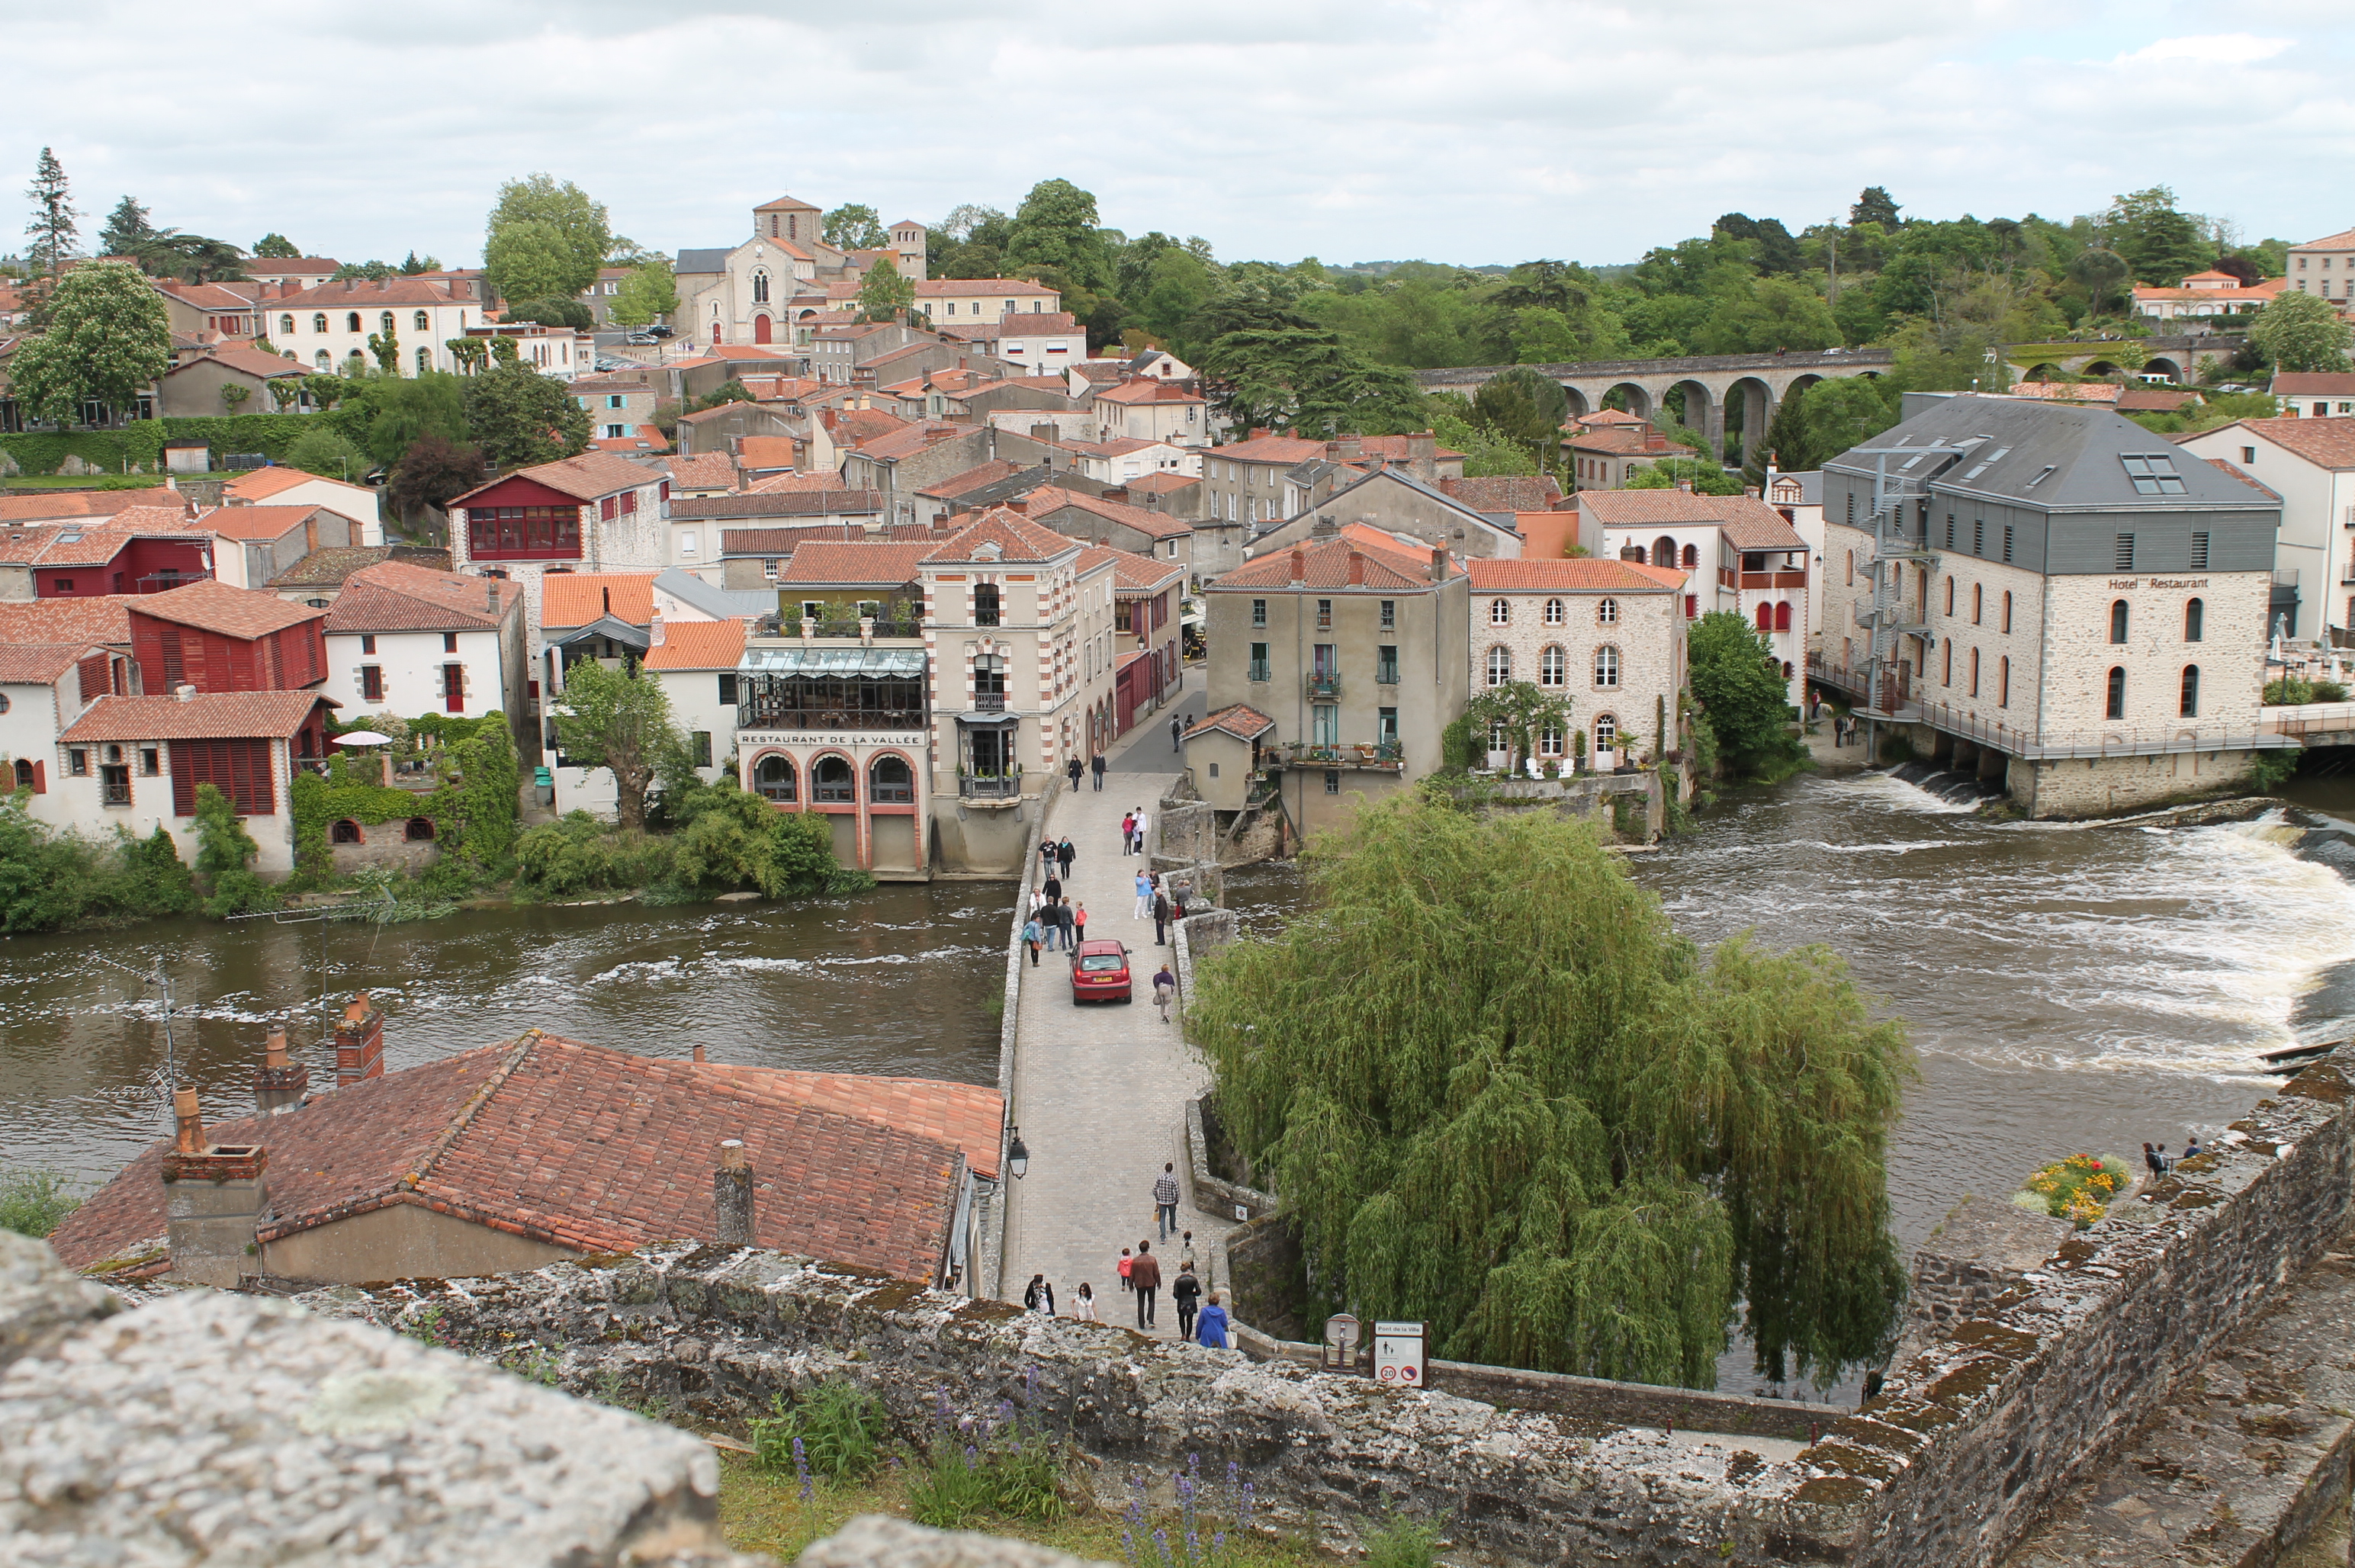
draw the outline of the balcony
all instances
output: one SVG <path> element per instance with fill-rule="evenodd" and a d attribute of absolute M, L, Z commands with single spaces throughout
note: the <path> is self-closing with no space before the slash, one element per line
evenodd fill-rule
<path fill-rule="evenodd" d="M 1006 710 L 1007 701 L 1006 696 L 1002 691 L 996 692 L 983 691 L 975 693 L 972 699 L 972 711 L 982 712 L 1002 712 Z"/>
<path fill-rule="evenodd" d="M 1311 699 L 1337 699 L 1341 691 L 1341 681 L 1337 673 L 1327 671 L 1312 671 L 1305 678 L 1305 693 Z"/>
<path fill-rule="evenodd" d="M 782 628 L 783 635 L 817 639 L 864 639 L 875 637 L 919 637 L 923 634 L 921 622 L 878 619 L 870 620 L 854 620 L 786 621 Z"/>
<path fill-rule="evenodd" d="M 1022 794 L 1022 782 L 1018 773 L 997 775 L 961 774 L 958 783 L 958 793 L 961 798 L 971 800 L 1006 800 L 1018 798 Z"/>
<path fill-rule="evenodd" d="M 1312 741 L 1282 743 L 1272 749 L 1288 765 L 1307 768 L 1351 768 L 1402 773 L 1404 765 L 1401 744 L 1393 741 L 1375 743 L 1326 743 Z"/>
<path fill-rule="evenodd" d="M 191 583 L 213 580 L 213 573 L 205 571 L 183 572 L 167 571 L 135 579 L 132 585 L 133 593 L 142 595 L 166 592 Z"/>

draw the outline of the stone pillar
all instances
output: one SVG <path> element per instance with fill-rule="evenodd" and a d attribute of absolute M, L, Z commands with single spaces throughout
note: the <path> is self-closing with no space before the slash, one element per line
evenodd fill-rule
<path fill-rule="evenodd" d="M 174 1149 L 165 1156 L 161 1177 L 166 1187 L 167 1243 L 174 1280 L 230 1288 L 260 1270 L 257 1225 L 267 1206 L 267 1150 L 260 1146 L 219 1146 L 207 1143 L 194 1090 L 175 1091 L 176 1131 Z"/>
<path fill-rule="evenodd" d="M 284 1029 L 272 1028 L 268 1038 L 264 1065 L 256 1074 L 255 1093 L 258 1109 L 264 1115 L 280 1115 L 300 1107 L 308 1086 L 308 1066 L 290 1062 Z"/>
<path fill-rule="evenodd" d="M 383 1013 L 372 1005 L 366 992 L 357 995 L 334 1028 L 336 1054 L 336 1088 L 342 1089 L 382 1075 Z"/>
<path fill-rule="evenodd" d="M 721 1142 L 719 1167 L 715 1171 L 714 1190 L 717 1243 L 722 1245 L 747 1246 L 753 1244 L 753 1179 L 742 1141 L 730 1139 Z"/>

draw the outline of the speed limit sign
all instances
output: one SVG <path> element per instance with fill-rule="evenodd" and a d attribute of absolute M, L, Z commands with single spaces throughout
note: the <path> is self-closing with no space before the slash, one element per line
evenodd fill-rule
<path fill-rule="evenodd" d="M 1374 1326 L 1374 1376 L 1378 1381 L 1396 1387 L 1416 1387 L 1424 1384 L 1426 1325 L 1419 1321 L 1377 1321 Z"/>

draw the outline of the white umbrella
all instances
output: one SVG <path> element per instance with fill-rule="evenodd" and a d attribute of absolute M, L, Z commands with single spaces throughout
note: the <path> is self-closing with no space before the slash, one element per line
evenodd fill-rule
<path fill-rule="evenodd" d="M 346 746 L 360 747 L 388 745 L 392 743 L 392 738 L 374 731 L 363 730 L 349 731 L 335 737 L 336 743 Z"/>

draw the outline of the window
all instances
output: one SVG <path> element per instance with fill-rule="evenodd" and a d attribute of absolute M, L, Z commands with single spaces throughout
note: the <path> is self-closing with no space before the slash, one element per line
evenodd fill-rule
<path fill-rule="evenodd" d="M 1564 732 L 1559 724 L 1550 722 L 1540 727 L 1538 735 L 1538 753 L 1542 757 L 1558 758 L 1564 754 Z"/>
<path fill-rule="evenodd" d="M 814 768 L 814 800 L 820 804 L 856 804 L 856 779 L 850 763 L 842 756 L 830 754 L 818 760 Z"/>
<path fill-rule="evenodd" d="M 1333 624 L 1332 613 L 1332 600 L 1320 598 L 1316 602 L 1316 626 L 1318 631 L 1330 630 Z"/>
<path fill-rule="evenodd" d="M 361 637 L 361 650 L 363 655 L 373 656 L 378 652 L 376 635 L 372 634 L 363 634 Z"/>
<path fill-rule="evenodd" d="M 1386 746 L 1396 746 L 1399 741 L 1398 709 L 1393 707 L 1377 709 L 1377 743 Z"/>
<path fill-rule="evenodd" d="M 331 357 L 325 349 L 322 348 L 316 352 L 314 358 L 315 368 L 322 372 L 331 371 L 332 367 Z"/>
<path fill-rule="evenodd" d="M 1598 624 L 1606 625 L 1614 624 L 1619 621 L 1619 607 L 1615 598 L 1604 597 L 1598 601 L 1596 608 L 1596 620 Z"/>
<path fill-rule="evenodd" d="M 698 767 L 709 767 L 712 765 L 712 740 L 710 731 L 697 731 L 690 733 L 691 754 L 693 764 Z"/>
<path fill-rule="evenodd" d="M 2137 495 L 2183 495 L 2187 493 L 2185 483 L 2176 470 L 2173 456 L 2165 454 L 2125 454 L 2119 458 Z"/>
<path fill-rule="evenodd" d="M 1757 630 L 1762 633 L 1771 632 L 1773 628 L 1773 609 L 1770 603 L 1762 602 L 1755 608 L 1754 615 Z"/>
<path fill-rule="evenodd" d="M 1488 650 L 1485 662 L 1487 683 L 1491 688 L 1502 686 L 1512 678 L 1512 661 L 1510 650 L 1501 645 L 1495 645 Z"/>
<path fill-rule="evenodd" d="M 2109 672 L 2106 684 L 2105 718 L 2109 720 L 2122 720 L 2125 715 L 2126 688 L 2126 672 L 2122 667 L 2113 667 Z"/>
<path fill-rule="evenodd" d="M 998 586 L 993 583 L 983 583 L 975 586 L 973 592 L 974 620 L 976 626 L 995 627 L 1000 624 L 1000 593 Z"/>
<path fill-rule="evenodd" d="M 346 331 L 357 334 L 363 330 L 361 315 L 357 311 L 347 313 Z"/>
<path fill-rule="evenodd" d="M 159 775 L 161 770 L 159 748 L 148 747 L 139 750 L 140 770 L 142 776 L 155 777 Z"/>
<path fill-rule="evenodd" d="M 1941 684 L 1951 687 L 1953 681 L 1953 650 L 1954 646 L 1951 637 L 1941 641 L 1940 645 L 1942 653 Z"/>
<path fill-rule="evenodd" d="M 1323 773 L 1324 790 L 1325 795 L 1337 796 L 1340 792 L 1340 774 L 1337 770 L 1327 769 Z"/>
<path fill-rule="evenodd" d="M 1846 586 L 1853 586 L 1855 581 L 1855 553 L 1852 549 L 1846 552 Z"/>
<path fill-rule="evenodd" d="M 870 767 L 870 798 L 874 803 L 905 805 L 913 804 L 913 777 L 911 766 L 905 758 L 887 754 L 877 759 Z"/>
<path fill-rule="evenodd" d="M 1334 746 L 1339 743 L 1339 707 L 1336 704 L 1315 704 L 1311 709 L 1313 737 L 1315 744 L 1321 746 Z"/>
<path fill-rule="evenodd" d="M 1998 705 L 2008 707 L 2009 672 L 2008 655 L 1998 658 Z"/>
<path fill-rule="evenodd" d="M 1376 680 L 1377 685 L 1398 685 L 1398 647 L 1394 645 L 1379 645 L 1377 648 Z"/>
<path fill-rule="evenodd" d="M 1955 581 L 1950 574 L 1945 580 L 1945 596 L 1944 613 L 1951 617 L 1955 613 Z"/>
<path fill-rule="evenodd" d="M 453 632 L 446 632 L 442 634 L 443 648 L 444 653 L 454 653 L 458 651 L 457 633 Z"/>
<path fill-rule="evenodd" d="M 327 316 L 323 313 L 316 313 L 313 318 L 313 329 L 314 333 L 325 334 L 329 330 Z"/>
<path fill-rule="evenodd" d="M 1395 630 L 1396 621 L 1396 613 L 1395 601 L 1384 600 L 1380 602 L 1379 610 L 1379 627 L 1382 630 Z"/>
<path fill-rule="evenodd" d="M 86 749 L 73 748 L 68 751 L 68 773 L 74 776 L 86 776 L 89 773 L 89 755 Z"/>
<path fill-rule="evenodd" d="M 2014 528 L 2010 525 L 2005 525 L 2003 532 L 2001 560 L 2006 562 L 2013 561 L 2014 541 Z"/>
<path fill-rule="evenodd" d="M 2204 603 L 2200 598 L 2192 598 L 2186 603 L 2183 640 L 2189 643 L 2196 643 L 2203 640 L 2204 622 Z"/>
<path fill-rule="evenodd" d="M 752 304 L 765 304 L 770 302 L 770 278 L 765 270 L 755 270 L 751 279 Z"/>
<path fill-rule="evenodd" d="M 1493 625 L 1506 625 L 1510 624 L 1511 614 L 1509 601 L 1502 598 L 1492 600 L 1488 613 L 1489 624 Z"/>
<path fill-rule="evenodd" d="M 778 576 L 779 562 L 778 559 L 763 559 L 762 563 L 763 577 L 773 581 Z"/>
<path fill-rule="evenodd" d="M 2122 599 L 2114 601 L 2110 610 L 2110 624 L 2109 641 L 2115 645 L 2123 645 L 2128 641 L 2129 610 L 2127 603 Z"/>
<path fill-rule="evenodd" d="M 1264 642 L 1254 642 L 1250 645 L 1250 656 L 1248 678 L 1254 682 L 1264 682 L 1272 679 L 1269 657 L 1269 644 Z"/>
<path fill-rule="evenodd" d="M 1969 652 L 1969 695 L 1974 698 L 1979 696 L 1980 683 L 1980 651 L 1975 647 Z"/>
<path fill-rule="evenodd" d="M 432 369 L 432 357 L 430 349 L 421 347 L 416 350 L 413 357 L 417 374 L 422 376 Z"/>
<path fill-rule="evenodd" d="M 2196 571 L 2209 570 L 2210 544 L 2211 534 L 2206 531 L 2194 531 L 2191 536 L 2190 569 Z"/>
<path fill-rule="evenodd" d="M 2198 713 L 2200 671 L 2198 666 L 2186 666 L 2181 672 L 2179 697 L 2179 717 L 2195 718 Z"/>
<path fill-rule="evenodd" d="M 1983 624 L 1983 611 L 1984 584 L 1975 582 L 1973 586 L 1971 606 L 1971 620 L 1974 624 Z"/>
<path fill-rule="evenodd" d="M 1594 746 L 1599 752 L 1614 749 L 1617 732 L 1615 717 L 1606 713 L 1597 717 L 1594 723 Z"/>
<path fill-rule="evenodd" d="M 1566 650 L 1559 645 L 1546 646 L 1540 653 L 1540 683 L 1542 687 L 1558 688 L 1566 685 L 1567 659 Z"/>
<path fill-rule="evenodd" d="M 771 754 L 761 759 L 754 770 L 754 790 L 764 798 L 775 803 L 793 803 L 797 799 L 795 769 L 791 760 L 782 755 Z"/>
<path fill-rule="evenodd" d="M 1563 601 L 1559 598 L 1551 598 L 1546 602 L 1543 612 L 1543 624 L 1551 626 L 1559 626 L 1566 624 L 1566 607 Z"/>
<path fill-rule="evenodd" d="M 423 310 L 419 310 L 414 313 L 412 322 L 413 329 L 421 333 L 431 331 L 431 321 L 428 313 Z"/>
<path fill-rule="evenodd" d="M 2240 449 L 2241 454 L 2240 462 L 2243 464 L 2253 464 L 2256 459 L 2256 449 L 2252 446 L 2243 446 Z"/>
<path fill-rule="evenodd" d="M 2013 596 L 2011 591 L 2005 591 L 2002 596 L 2001 608 L 2001 630 L 2006 634 L 2011 633 L 2012 627 Z"/>
<path fill-rule="evenodd" d="M 1696 546 L 1689 543 L 1682 548 L 1681 564 L 1687 568 L 1696 568 L 1699 563 L 1699 553 Z"/>
<path fill-rule="evenodd" d="M 129 768 L 117 761 L 101 763 L 101 802 L 106 806 L 129 806 L 132 803 L 132 796 Z M 110 757 L 120 758 L 120 747 L 109 746 L 108 751 Z"/>
<path fill-rule="evenodd" d="M 1613 645 L 1606 645 L 1596 649 L 1593 663 L 1593 685 L 1599 688 L 1612 688 L 1619 686 L 1621 664 L 1619 649 Z"/>
<path fill-rule="evenodd" d="M 1684 598 L 1684 614 L 1688 621 L 1697 619 L 1699 614 L 1698 594 L 1686 594 Z"/>
<path fill-rule="evenodd" d="M 394 315 L 389 310 L 380 314 L 379 324 L 379 332 L 389 336 L 396 332 Z"/>
<path fill-rule="evenodd" d="M 2135 570 L 2135 536 L 2131 534 L 2117 534 L 2115 538 L 2114 555 L 2114 569 L 2122 571 L 2131 571 Z"/>
<path fill-rule="evenodd" d="M 637 509 L 638 498 L 636 490 L 622 492 L 619 497 L 619 508 L 622 516 L 633 516 Z"/>
<path fill-rule="evenodd" d="M 1951 549 L 1955 546 L 1955 516 L 1951 512 L 1945 515 L 1945 547 Z"/>
<path fill-rule="evenodd" d="M 361 667 L 359 671 L 361 698 L 365 702 L 374 703 L 383 701 L 384 693 L 381 667 L 372 666 Z"/>

